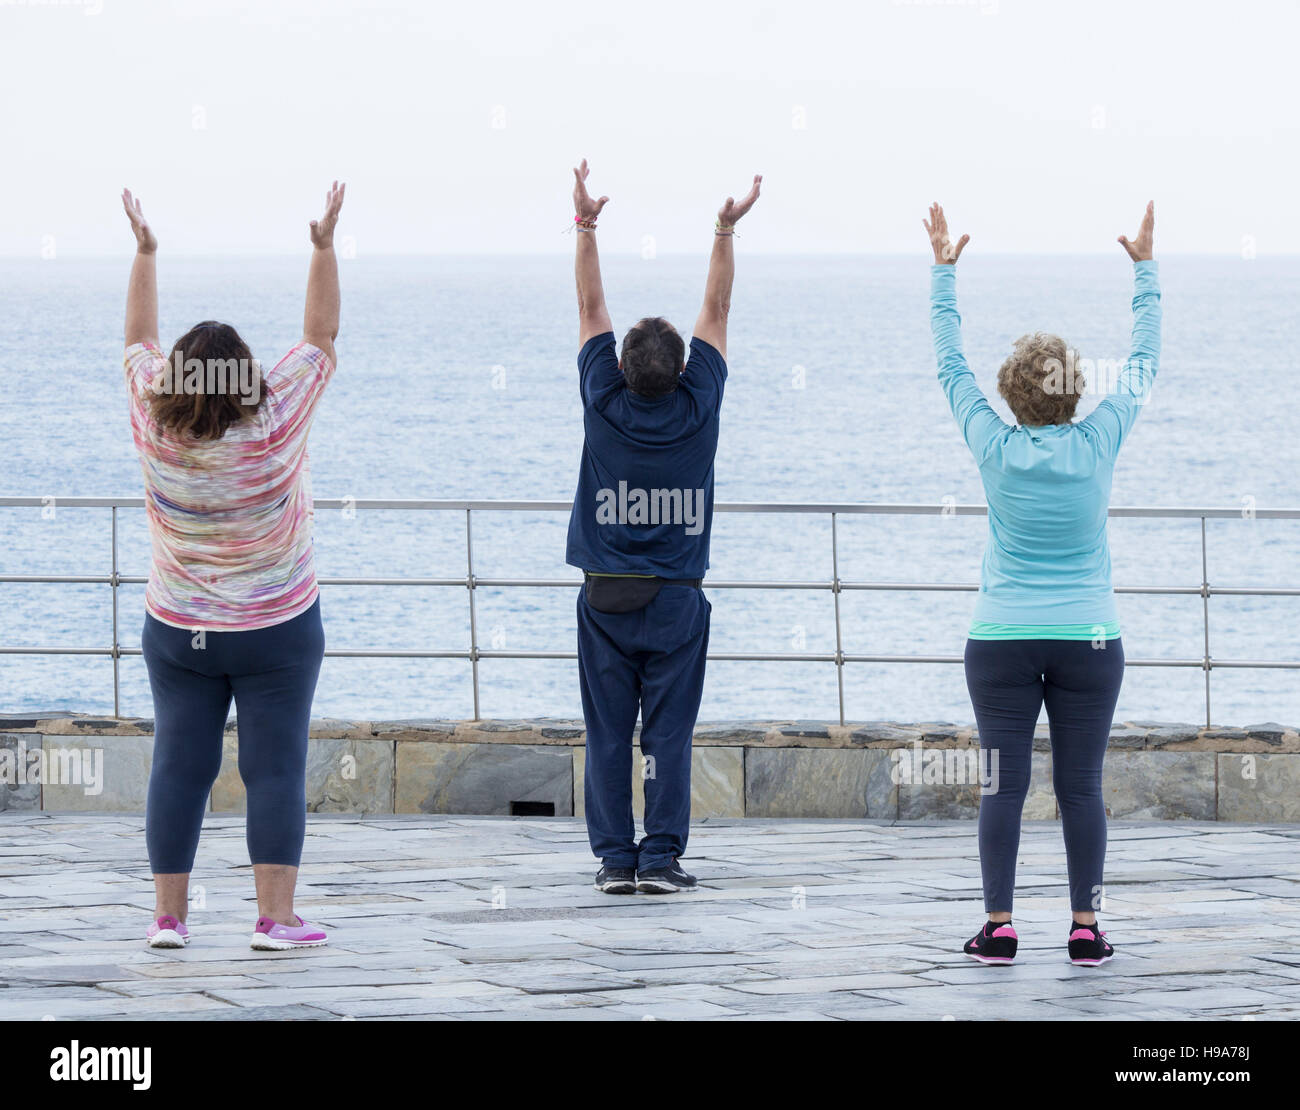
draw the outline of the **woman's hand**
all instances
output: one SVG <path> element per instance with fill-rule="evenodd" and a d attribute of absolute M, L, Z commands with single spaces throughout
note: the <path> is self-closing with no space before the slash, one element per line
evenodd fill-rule
<path fill-rule="evenodd" d="M 929 236 L 933 250 L 935 264 L 955 264 L 965 246 L 970 240 L 970 235 L 963 235 L 955 245 L 951 241 L 944 211 L 939 204 L 935 203 L 930 206 L 930 220 L 923 219 L 923 224 Z"/>
<path fill-rule="evenodd" d="M 346 186 L 334 181 L 326 196 L 325 213 L 319 221 L 313 219 L 310 223 L 310 236 L 313 247 L 323 250 L 332 248 L 334 232 L 344 198 Z"/>
<path fill-rule="evenodd" d="M 138 252 L 144 254 L 153 254 L 157 251 L 158 242 L 142 211 L 141 201 L 133 196 L 129 189 L 124 189 L 122 196 L 123 206 L 131 225 L 132 231 L 136 238 Z"/>
<path fill-rule="evenodd" d="M 732 197 L 728 197 L 718 213 L 718 224 L 723 228 L 729 228 L 733 226 L 748 212 L 759 197 L 762 175 L 755 175 L 751 188 L 745 197 L 738 204 Z"/>
<path fill-rule="evenodd" d="M 586 180 L 589 174 L 588 162 L 584 157 L 580 166 L 574 169 L 575 183 L 573 194 L 575 210 L 575 214 L 580 221 L 594 221 L 600 213 L 609 200 L 609 196 L 602 196 L 598 199 L 593 200 L 587 190 L 586 185 Z"/>
<path fill-rule="evenodd" d="M 1154 205 L 1152 200 L 1147 206 L 1136 239 L 1131 241 L 1126 237 L 1121 235 L 1116 239 L 1124 248 L 1134 262 L 1153 259 Z"/>

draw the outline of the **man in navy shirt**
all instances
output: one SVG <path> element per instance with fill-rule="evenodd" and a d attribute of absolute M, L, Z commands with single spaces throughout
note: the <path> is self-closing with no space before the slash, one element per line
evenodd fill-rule
<path fill-rule="evenodd" d="M 726 376 L 726 330 L 734 272 L 733 227 L 759 197 L 760 176 L 739 204 L 729 197 L 719 213 L 704 300 L 686 358 L 684 340 L 666 319 L 643 318 L 625 335 L 620 360 L 604 296 L 595 237 L 596 219 L 609 198 L 592 199 L 586 188 L 586 160 L 575 171 L 576 275 L 580 322 L 579 368 L 585 435 L 578 486 L 569 526 L 566 562 L 584 571 L 584 585 L 577 602 L 579 672 L 586 729 L 585 806 L 590 843 L 601 864 L 595 889 L 608 893 L 672 893 L 696 888 L 696 880 L 677 863 L 686 848 L 690 816 L 691 743 L 704 680 L 711 608 L 700 587 L 707 567 L 719 415 Z M 632 743 L 639 713 L 645 804 L 643 840 L 636 842 L 632 803 Z"/>

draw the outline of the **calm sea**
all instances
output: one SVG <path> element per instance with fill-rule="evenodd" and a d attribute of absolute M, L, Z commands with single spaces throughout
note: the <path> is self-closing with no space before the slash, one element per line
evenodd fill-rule
<path fill-rule="evenodd" d="M 561 257 L 367 258 L 344 262 L 340 369 L 321 407 L 310 446 L 316 495 L 325 497 L 566 499 L 573 494 L 582 433 L 574 364 L 576 331 L 570 260 Z M 717 499 L 735 501 L 982 502 L 980 482 L 935 381 L 928 329 L 928 268 L 924 257 L 745 257 L 742 250 L 734 301 L 728 389 L 717 466 Z M 1115 471 L 1114 505 L 1300 506 L 1300 450 L 1291 385 L 1300 343 L 1300 259 L 1169 258 L 1163 261 L 1166 345 L 1158 385 Z M 129 436 L 120 367 L 121 316 L 129 260 L 0 261 L 1 495 L 139 495 L 141 479 Z M 1132 270 L 1117 249 L 1115 257 L 980 257 L 961 262 L 960 295 L 969 357 L 987 391 L 1013 338 L 1031 329 L 1057 330 L 1094 360 L 1126 355 Z M 299 337 L 307 259 L 163 258 L 160 269 L 163 344 L 203 317 L 235 323 L 263 362 L 272 362 Z M 316 519 L 317 569 L 325 576 L 458 576 L 466 571 L 463 513 L 328 512 Z M 839 521 L 840 574 L 846 580 L 975 583 L 986 528 L 982 518 L 851 517 Z M 334 587 L 323 594 L 327 640 L 332 648 L 463 649 L 470 641 L 467 590 L 447 587 Z M 462 660 L 327 659 L 317 693 L 316 714 L 360 718 L 472 716 L 470 665 Z M 959 655 L 974 596 L 866 591 L 842 595 L 845 652 Z M 713 535 L 713 579 L 830 579 L 830 522 L 822 517 L 717 515 Z M 713 590 L 715 652 L 832 652 L 835 612 L 829 592 Z M 835 667 L 830 663 L 713 662 L 701 718 L 834 718 L 838 713 Z M 0 509 L 0 574 L 106 574 L 111 560 L 107 511 Z M 108 646 L 112 638 L 107 585 L 0 584 L 0 645 Z M 851 664 L 844 671 L 849 719 L 971 720 L 960 666 Z M 112 709 L 112 668 L 108 658 L 0 656 L 0 711 Z M 1208 524 L 1209 580 L 1224 586 L 1300 586 L 1300 523 L 1235 519 Z M 619 333 L 642 315 L 663 313 L 689 333 L 703 288 L 703 258 L 606 257 L 608 300 Z M 501 650 L 567 650 L 573 645 L 573 590 L 487 588 L 477 591 L 479 642 Z M 481 578 L 565 577 L 563 514 L 475 514 L 475 571 Z M 1117 584 L 1197 587 L 1201 579 L 1200 522 L 1117 520 L 1110 525 Z M 1214 597 L 1210 603 L 1211 654 L 1224 659 L 1300 659 L 1300 598 Z M 480 665 L 483 716 L 581 716 L 574 662 L 485 660 Z M 1194 594 L 1120 598 L 1129 657 L 1195 659 L 1202 653 L 1202 600 Z M 1211 675 L 1215 723 L 1300 722 L 1300 672 L 1222 669 Z M 1197 721 L 1205 711 L 1201 670 L 1130 668 L 1118 715 L 1131 720 Z M 142 512 L 122 512 L 119 557 L 122 573 L 146 574 L 149 550 Z M 152 713 L 142 661 L 122 660 L 123 713 Z M 122 588 L 122 643 L 138 647 L 144 587 Z"/>

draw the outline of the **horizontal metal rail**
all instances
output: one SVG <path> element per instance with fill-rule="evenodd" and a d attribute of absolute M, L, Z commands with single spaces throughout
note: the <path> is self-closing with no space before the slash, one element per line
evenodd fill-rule
<path fill-rule="evenodd" d="M 933 593 L 976 592 L 979 586 L 971 583 L 843 580 L 839 573 L 838 517 L 846 516 L 985 516 L 986 505 L 953 503 L 725 502 L 715 505 L 715 512 L 763 515 L 797 514 L 829 516 L 832 525 L 830 579 L 708 581 L 710 590 L 828 591 L 833 595 L 836 644 L 834 652 L 711 652 L 710 661 L 835 663 L 837 671 L 840 722 L 844 721 L 844 665 L 849 664 L 961 664 L 961 655 L 919 655 L 845 652 L 839 598 L 844 591 Z M 579 578 L 487 578 L 474 575 L 473 512 L 569 512 L 570 501 L 467 499 L 386 499 L 318 498 L 314 503 L 316 510 L 447 511 L 464 513 L 466 542 L 465 575 L 444 577 L 321 576 L 322 587 L 454 587 L 468 590 L 471 641 L 467 648 L 331 648 L 324 655 L 337 658 L 442 659 L 469 660 L 471 667 L 475 718 L 480 716 L 479 662 L 483 660 L 575 660 L 576 651 L 483 649 L 478 642 L 475 592 L 483 588 L 577 588 Z M 1195 668 L 1204 670 L 1206 723 L 1211 719 L 1210 674 L 1215 668 L 1300 670 L 1300 660 L 1216 659 L 1210 654 L 1209 599 L 1216 596 L 1300 597 L 1300 587 L 1212 585 L 1208 579 L 1207 520 L 1300 520 L 1300 509 L 1242 507 L 1116 506 L 1109 510 L 1110 517 L 1200 521 L 1202 576 L 1198 585 L 1127 585 L 1115 587 L 1118 594 L 1162 596 L 1199 596 L 1202 600 L 1203 652 L 1192 658 L 1127 658 L 1126 665 L 1134 667 Z M 119 640 L 118 590 L 121 586 L 146 584 L 147 576 L 120 574 L 117 560 L 118 510 L 145 508 L 145 497 L 0 497 L 0 508 L 107 509 L 111 512 L 112 565 L 109 574 L 0 574 L 0 584 L 109 585 L 112 594 L 113 642 L 109 647 L 54 645 L 0 645 L 0 655 L 73 656 L 109 656 L 114 663 L 114 714 L 120 713 L 119 659 L 142 654 L 140 649 L 123 647 Z"/>

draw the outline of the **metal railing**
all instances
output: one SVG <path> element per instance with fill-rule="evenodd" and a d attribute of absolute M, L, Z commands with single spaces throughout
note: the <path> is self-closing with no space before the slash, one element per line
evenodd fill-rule
<path fill-rule="evenodd" d="M 834 663 L 837 674 L 840 723 L 844 723 L 844 666 L 853 663 L 898 664 L 961 664 L 962 655 L 906 655 L 845 652 L 840 597 L 844 591 L 975 592 L 978 585 L 928 582 L 850 581 L 840 579 L 839 517 L 863 515 L 986 516 L 985 505 L 832 503 L 736 503 L 716 504 L 715 512 L 751 514 L 812 514 L 831 518 L 831 575 L 830 579 L 783 581 L 779 580 L 707 581 L 708 589 L 823 590 L 832 593 L 835 625 L 835 652 L 709 653 L 709 660 Z M 480 588 L 576 588 L 580 579 L 484 578 L 474 574 L 473 514 L 477 512 L 569 512 L 571 501 L 344 499 L 317 498 L 315 509 L 382 510 L 457 512 L 464 515 L 466 550 L 465 575 L 454 577 L 319 577 L 321 586 L 417 586 L 466 588 L 469 617 L 469 645 L 460 649 L 326 649 L 326 657 L 464 659 L 470 662 L 475 720 L 480 718 L 479 662 L 488 659 L 576 659 L 576 651 L 517 651 L 486 649 L 479 647 L 475 593 Z M 1211 672 L 1216 669 L 1300 669 L 1300 660 L 1220 659 L 1211 655 L 1209 601 L 1212 596 L 1300 596 L 1300 588 L 1210 585 L 1205 525 L 1209 519 L 1300 520 L 1300 509 L 1259 509 L 1187 507 L 1111 507 L 1110 517 L 1199 520 L 1201 555 L 1201 582 L 1185 586 L 1117 586 L 1116 593 L 1148 595 L 1193 595 L 1201 597 L 1203 641 L 1199 658 L 1127 658 L 1127 667 L 1200 668 L 1204 673 L 1206 724 L 1211 720 Z M 118 510 L 144 508 L 143 497 L 0 497 L 0 508 L 88 508 L 109 510 L 111 517 L 111 566 L 107 575 L 0 575 L 0 583 L 104 584 L 110 586 L 112 605 L 112 645 L 105 647 L 0 645 L 0 654 L 110 656 L 113 663 L 114 715 L 120 715 L 120 658 L 142 652 L 119 644 L 119 586 L 147 583 L 147 577 L 121 574 L 118 563 Z"/>

